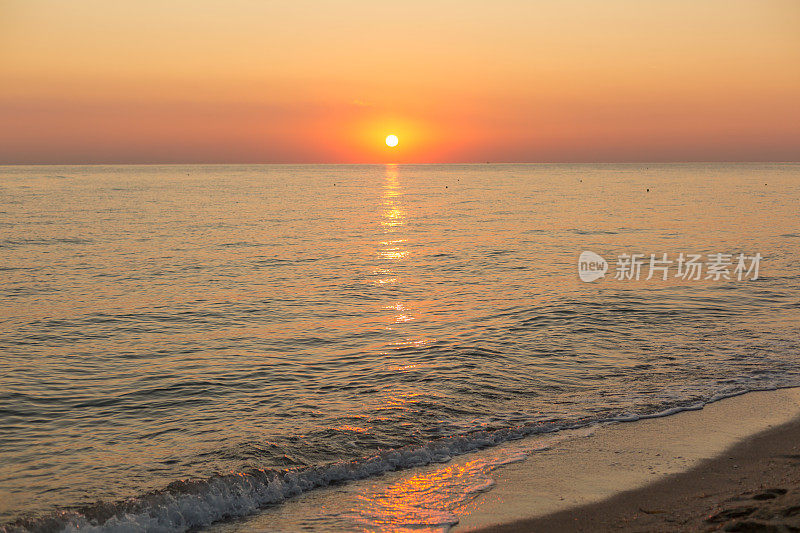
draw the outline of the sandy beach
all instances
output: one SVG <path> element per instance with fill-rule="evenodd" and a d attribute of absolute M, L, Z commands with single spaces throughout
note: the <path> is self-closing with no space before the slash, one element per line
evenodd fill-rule
<path fill-rule="evenodd" d="M 604 427 L 585 438 L 571 440 L 554 449 L 530 457 L 527 461 L 506 467 L 497 473 L 497 488 L 473 501 L 455 531 L 505 532 L 528 531 L 798 531 L 800 521 L 800 388 L 746 394 L 714 403 L 699 411 L 691 411 L 660 419 L 652 419 Z"/>

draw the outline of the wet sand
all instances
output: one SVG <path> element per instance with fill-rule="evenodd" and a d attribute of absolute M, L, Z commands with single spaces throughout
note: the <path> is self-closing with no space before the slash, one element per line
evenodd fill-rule
<path fill-rule="evenodd" d="M 460 513 L 461 519 L 453 531 L 513 532 L 525 531 L 794 531 L 800 524 L 800 388 L 746 394 L 714 403 L 701 410 L 681 413 L 669 417 L 605 426 L 588 437 L 574 439 L 496 472 L 496 488 L 474 500 Z"/>

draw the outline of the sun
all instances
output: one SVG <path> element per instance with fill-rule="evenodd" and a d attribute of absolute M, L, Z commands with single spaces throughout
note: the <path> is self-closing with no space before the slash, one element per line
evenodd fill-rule
<path fill-rule="evenodd" d="M 394 147 L 398 145 L 399 140 L 397 136 L 393 134 L 386 136 L 385 142 L 388 147 Z"/>

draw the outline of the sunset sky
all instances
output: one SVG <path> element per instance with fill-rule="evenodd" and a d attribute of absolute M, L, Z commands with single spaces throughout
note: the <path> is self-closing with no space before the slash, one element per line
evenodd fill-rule
<path fill-rule="evenodd" d="M 800 2 L 793 0 L 468 0 L 216 1 L 0 0 L 0 163 L 303 162 L 358 163 L 406 162 L 713 161 L 800 161 Z M 395 133 L 401 141 L 395 149 L 385 146 L 384 137 Z"/>

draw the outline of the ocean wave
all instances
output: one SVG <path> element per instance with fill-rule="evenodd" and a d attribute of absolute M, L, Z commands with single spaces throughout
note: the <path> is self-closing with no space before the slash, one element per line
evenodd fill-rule
<path fill-rule="evenodd" d="M 281 502 L 288 498 L 316 488 L 378 475 L 391 471 L 449 461 L 452 457 L 537 433 L 550 432 L 565 428 L 554 425 L 513 428 L 438 440 L 423 446 L 389 450 L 364 459 L 285 471 L 255 470 L 216 476 L 205 480 L 172 482 L 166 489 L 137 498 L 111 503 L 101 503 L 81 508 L 61 510 L 48 517 L 18 521 L 0 528 L 3 533 L 31 531 L 100 532 L 176 532 L 204 526 L 217 521 L 248 515 L 267 505 Z"/>
<path fill-rule="evenodd" d="M 267 506 L 317 488 L 377 476 L 387 472 L 446 462 L 453 457 L 526 437 L 608 423 L 617 423 L 669 416 L 683 411 L 698 410 L 715 401 L 753 391 L 786 388 L 799 384 L 724 391 L 714 394 L 706 400 L 664 407 L 655 411 L 642 413 L 621 413 L 610 416 L 567 423 L 548 423 L 480 431 L 458 436 L 441 438 L 423 445 L 383 451 L 370 457 L 318 466 L 289 469 L 280 471 L 260 469 L 214 476 L 204 480 L 182 480 L 171 483 L 165 489 L 134 498 L 115 502 L 101 502 L 87 506 L 60 510 L 48 516 L 18 520 L 0 527 L 1 533 L 34 532 L 181 532 L 209 525 L 215 522 L 249 515 Z M 485 482 L 474 488 L 478 491 L 491 489 L 491 483 Z"/>

